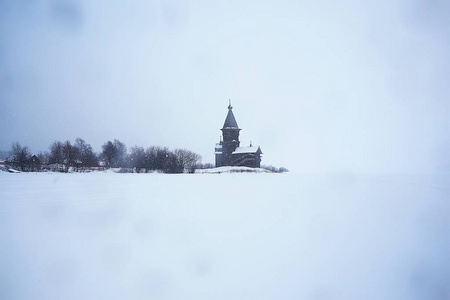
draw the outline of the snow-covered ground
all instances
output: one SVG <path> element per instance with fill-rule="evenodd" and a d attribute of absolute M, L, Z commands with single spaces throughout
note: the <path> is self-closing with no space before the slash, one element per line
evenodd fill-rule
<path fill-rule="evenodd" d="M 0 172 L 0 299 L 239 299 L 450 299 L 450 176 L 441 174 L 425 175 L 357 175 L 353 174 L 315 175 L 256 173 L 200 174 L 167 175 L 163 174 L 126 174 L 104 173 L 73 174 L 25 173 L 15 174 Z"/>
<path fill-rule="evenodd" d="M 262 168 L 254 168 L 238 166 L 231 167 L 229 166 L 222 166 L 224 167 L 220 167 L 208 169 L 197 169 L 196 172 L 198 174 L 213 174 L 232 173 L 270 173 L 272 172 Z"/>

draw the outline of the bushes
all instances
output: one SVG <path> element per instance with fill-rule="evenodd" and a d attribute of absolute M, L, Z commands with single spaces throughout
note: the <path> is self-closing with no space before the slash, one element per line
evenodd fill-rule
<path fill-rule="evenodd" d="M 268 170 L 272 172 L 279 173 L 288 172 L 289 170 L 287 168 L 283 167 L 277 168 L 271 165 L 267 166 L 266 165 L 262 165 L 261 168 Z"/>

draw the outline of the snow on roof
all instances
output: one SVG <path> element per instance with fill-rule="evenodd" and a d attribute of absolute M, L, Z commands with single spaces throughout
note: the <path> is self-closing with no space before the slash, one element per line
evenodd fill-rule
<path fill-rule="evenodd" d="M 231 154 L 248 153 L 256 153 L 259 147 L 249 146 L 247 147 L 237 147 L 233 153 Z"/>

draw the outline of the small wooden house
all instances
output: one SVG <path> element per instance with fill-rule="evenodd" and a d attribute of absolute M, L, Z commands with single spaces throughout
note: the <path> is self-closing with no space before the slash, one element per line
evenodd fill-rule
<path fill-rule="evenodd" d="M 29 167 L 31 171 L 39 171 L 40 169 L 41 163 L 39 159 L 36 155 L 33 155 L 29 158 L 28 163 Z"/>

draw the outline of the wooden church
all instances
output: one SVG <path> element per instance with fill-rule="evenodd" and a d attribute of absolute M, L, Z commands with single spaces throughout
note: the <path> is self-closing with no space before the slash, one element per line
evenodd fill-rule
<path fill-rule="evenodd" d="M 221 137 L 220 142 L 216 144 L 215 151 L 215 163 L 216 167 L 227 166 L 243 166 L 255 168 L 259 168 L 260 166 L 262 152 L 259 146 L 255 148 L 250 142 L 250 146 L 246 147 L 240 147 L 239 134 L 241 129 L 238 126 L 232 110 L 231 100 L 228 107 L 228 112 L 222 129 L 223 141 Z"/>

